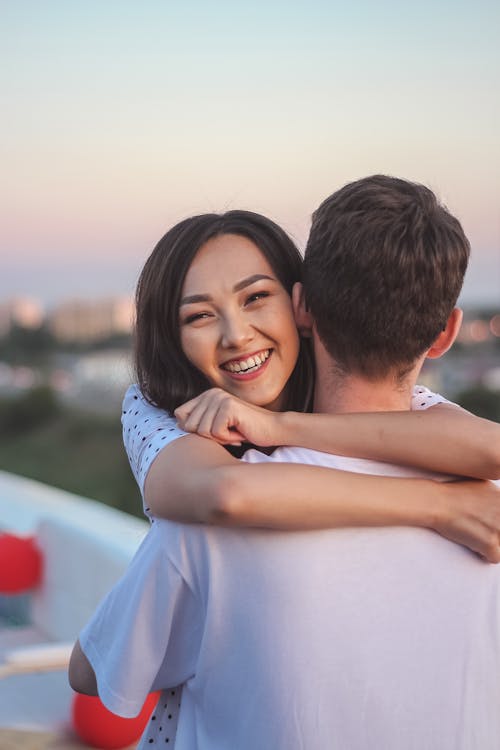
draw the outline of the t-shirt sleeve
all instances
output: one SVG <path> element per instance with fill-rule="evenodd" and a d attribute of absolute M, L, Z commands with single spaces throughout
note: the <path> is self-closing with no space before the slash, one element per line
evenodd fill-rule
<path fill-rule="evenodd" d="M 152 527 L 124 575 L 102 602 L 80 635 L 80 644 L 96 675 L 99 697 L 109 710 L 121 716 L 132 717 L 139 713 L 149 692 L 153 690 L 169 688 L 183 683 L 194 674 L 201 638 L 202 619 L 200 615 L 199 598 L 166 552 L 167 536 L 161 531 L 166 522 L 156 522 Z"/>
<path fill-rule="evenodd" d="M 153 461 L 161 450 L 173 441 L 187 434 L 179 428 L 176 419 L 165 411 L 149 403 L 145 398 L 137 385 L 133 385 L 128 388 L 123 401 L 121 419 L 124 445 L 133 474 L 144 499 L 144 485 L 147 474 Z M 145 514 L 149 515 L 149 509 L 144 507 Z"/>
<path fill-rule="evenodd" d="M 453 404 L 451 402 L 439 394 L 433 392 L 424 386 L 416 385 L 414 388 L 411 401 L 411 410 L 421 410 L 429 408 L 438 404 Z"/>

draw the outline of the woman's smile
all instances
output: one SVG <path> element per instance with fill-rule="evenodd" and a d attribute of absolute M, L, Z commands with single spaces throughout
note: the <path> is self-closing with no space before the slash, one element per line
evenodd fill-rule
<path fill-rule="evenodd" d="M 299 349 L 299 341 L 290 298 L 263 254 L 252 241 L 240 235 L 227 234 L 212 238 L 201 247 L 194 259 L 185 278 L 179 312 L 182 349 L 187 357 L 207 378 L 212 386 L 220 387 L 251 403 L 275 409 L 283 403 L 286 384 L 295 366 Z"/>
<path fill-rule="evenodd" d="M 244 377 L 256 376 L 264 371 L 266 365 L 272 352 L 270 349 L 265 349 L 254 353 L 244 358 L 240 358 L 228 361 L 222 365 L 222 369 L 230 372 L 231 374 L 240 379 Z"/>

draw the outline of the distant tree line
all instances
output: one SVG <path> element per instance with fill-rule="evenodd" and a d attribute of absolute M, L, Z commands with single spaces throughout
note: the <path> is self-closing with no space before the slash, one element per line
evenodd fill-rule
<path fill-rule="evenodd" d="M 458 393 L 453 399 L 465 409 L 481 417 L 495 421 L 500 422 L 500 391 L 494 391 L 482 386 L 474 386 Z"/>
<path fill-rule="evenodd" d="M 85 497 L 92 498 L 137 516 L 142 516 L 142 501 L 123 448 L 120 421 L 116 416 L 96 415 L 71 409 L 60 403 L 52 389 L 46 386 L 39 386 L 12 398 L 0 398 L 0 469 L 31 478 Z"/>
<path fill-rule="evenodd" d="M 35 328 L 27 328 L 17 325 L 13 325 L 7 334 L 0 339 L 0 360 L 13 365 L 30 365 L 39 366 L 49 363 L 51 358 L 54 354 L 62 352 L 79 353 L 108 349 L 122 349 L 131 347 L 131 336 L 127 334 L 117 334 L 93 341 L 84 342 L 74 341 L 60 341 L 45 323 Z"/>

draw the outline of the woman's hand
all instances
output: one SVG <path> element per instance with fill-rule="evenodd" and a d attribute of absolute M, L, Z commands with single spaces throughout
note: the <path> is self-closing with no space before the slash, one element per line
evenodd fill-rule
<path fill-rule="evenodd" d="M 476 480 L 466 480 L 457 482 L 443 483 L 444 502 L 439 511 L 436 521 L 433 525 L 434 529 L 443 536 L 476 552 L 490 562 L 495 563 L 500 562 L 500 486 L 488 481 Z"/>
<path fill-rule="evenodd" d="M 181 428 L 187 432 L 191 432 L 214 440 L 223 445 L 239 445 L 243 442 L 247 442 L 264 447 L 280 444 L 279 426 L 281 414 L 256 406 L 247 403 L 219 388 L 213 388 L 177 408 L 174 413 Z"/>

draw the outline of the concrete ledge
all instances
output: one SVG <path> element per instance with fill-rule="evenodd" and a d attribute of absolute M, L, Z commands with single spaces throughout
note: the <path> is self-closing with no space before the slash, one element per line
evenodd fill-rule
<path fill-rule="evenodd" d="M 102 598 L 124 571 L 149 527 L 149 523 L 92 500 L 79 497 L 28 479 L 0 472 L 0 528 L 17 533 L 35 535 L 44 558 L 44 572 L 42 584 L 32 595 L 32 621 L 50 640 L 71 640 L 75 638 Z"/>

